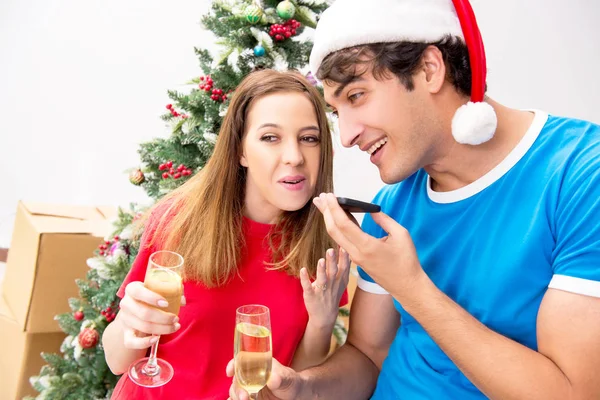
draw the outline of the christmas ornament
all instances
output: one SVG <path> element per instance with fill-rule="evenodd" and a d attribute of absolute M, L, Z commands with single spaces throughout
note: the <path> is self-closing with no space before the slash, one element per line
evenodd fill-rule
<path fill-rule="evenodd" d="M 264 56 L 266 52 L 264 47 L 260 45 L 258 45 L 254 47 L 254 55 L 258 57 L 260 57 Z"/>
<path fill-rule="evenodd" d="M 111 322 L 116 318 L 116 314 L 111 307 L 107 307 L 106 309 L 101 311 L 101 315 L 105 317 L 106 321 L 110 323 Z"/>
<path fill-rule="evenodd" d="M 309 71 L 307 75 L 306 76 L 307 80 L 314 86 L 317 86 L 318 84 L 318 82 L 310 71 Z"/>
<path fill-rule="evenodd" d="M 168 169 L 168 172 L 164 172 L 162 175 L 162 179 L 168 179 L 171 177 L 174 179 L 178 179 L 184 176 L 188 176 L 192 174 L 192 170 L 184 164 L 181 164 L 174 169 L 172 161 L 168 162 L 160 165 L 158 170 L 163 170 Z M 220 99 L 224 97 L 226 100 L 226 96 L 222 94 L 224 92 L 220 89 L 215 89 L 216 93 L 210 96 L 213 100 Z"/>
<path fill-rule="evenodd" d="M 130 173 L 129 178 L 130 182 L 133 184 L 138 186 L 142 184 L 145 180 L 145 176 L 143 172 L 139 169 L 136 169 Z"/>
<path fill-rule="evenodd" d="M 245 8 L 244 13 L 246 19 L 249 23 L 254 24 L 258 23 L 261 19 L 263 14 L 263 10 L 257 5 L 256 4 L 252 4 L 250 5 L 249 5 Z"/>
<path fill-rule="evenodd" d="M 81 310 L 74 312 L 74 319 L 77 321 L 82 321 L 84 318 L 84 314 Z"/>
<path fill-rule="evenodd" d="M 214 89 L 212 90 L 211 99 L 217 102 L 224 102 L 227 98 L 222 89 Z"/>
<path fill-rule="evenodd" d="M 210 76 L 211 75 L 205 76 L 207 77 L 202 76 L 198 79 L 200 80 L 199 89 L 209 92 L 211 91 L 214 83 Z"/>
<path fill-rule="evenodd" d="M 286 39 L 296 35 L 298 29 L 302 25 L 297 21 L 292 19 L 287 21 L 283 24 L 274 24 L 270 26 L 269 35 L 275 39 L 275 41 L 282 41 Z"/>
<path fill-rule="evenodd" d="M 79 333 L 78 337 L 78 341 L 82 348 L 87 349 L 95 347 L 97 345 L 99 338 L 99 333 L 95 329 L 91 328 L 85 328 Z"/>
<path fill-rule="evenodd" d="M 285 20 L 288 20 L 294 16 L 295 10 L 295 6 L 288 0 L 284 0 L 278 4 L 276 8 L 278 16 Z"/>
<path fill-rule="evenodd" d="M 185 114 L 177 112 L 173 107 L 172 104 L 167 104 L 166 107 L 171 113 L 172 116 L 177 117 L 188 118 L 189 116 Z"/>

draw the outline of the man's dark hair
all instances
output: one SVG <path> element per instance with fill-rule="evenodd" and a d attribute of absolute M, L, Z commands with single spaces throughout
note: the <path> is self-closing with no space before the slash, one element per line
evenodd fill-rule
<path fill-rule="evenodd" d="M 323 61 L 317 73 L 317 78 L 323 81 L 329 81 L 344 85 L 368 71 L 370 65 L 373 76 L 377 79 L 385 77 L 390 78 L 389 73 L 394 74 L 409 91 L 414 90 L 413 76 L 421 66 L 423 53 L 430 46 L 435 46 L 441 51 L 446 67 L 446 79 L 451 82 L 459 93 L 470 96 L 471 92 L 471 71 L 467 46 L 460 38 L 448 35 L 436 42 L 429 43 L 409 42 L 376 43 L 357 46 L 337 51 L 328 55 Z"/>

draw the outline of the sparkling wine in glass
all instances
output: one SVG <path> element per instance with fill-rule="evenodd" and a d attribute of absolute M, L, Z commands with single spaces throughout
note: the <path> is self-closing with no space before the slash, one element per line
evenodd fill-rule
<path fill-rule="evenodd" d="M 179 312 L 183 288 L 181 273 L 184 261 L 182 256 L 174 252 L 168 251 L 157 251 L 150 256 L 144 282 L 144 286 L 150 290 L 164 297 L 168 303 L 168 308 L 155 307 L 163 311 L 177 315 Z M 130 366 L 128 373 L 131 380 L 138 385 L 151 388 L 161 386 L 169 382 L 175 373 L 170 363 L 157 357 L 158 341 L 151 348 L 150 356 L 136 361 Z"/>
<path fill-rule="evenodd" d="M 238 384 L 248 392 L 252 399 L 256 399 L 256 395 L 266 384 L 270 376 L 272 364 L 272 345 L 270 315 L 268 307 L 260 305 L 246 305 L 238 308 L 236 312 L 236 323 L 234 343 L 235 375 Z"/>

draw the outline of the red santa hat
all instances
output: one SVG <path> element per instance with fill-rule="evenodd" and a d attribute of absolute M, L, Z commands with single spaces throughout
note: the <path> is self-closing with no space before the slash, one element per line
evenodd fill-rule
<path fill-rule="evenodd" d="M 471 96 L 470 101 L 459 108 L 454 115 L 452 123 L 452 134 L 457 142 L 465 144 L 476 145 L 490 140 L 494 135 L 497 125 L 497 118 L 493 108 L 484 101 L 486 78 L 486 61 L 483 43 L 473 10 L 468 0 L 337 0 L 322 15 L 316 29 L 313 48 L 310 57 L 310 69 L 316 74 L 324 58 L 331 53 L 342 49 L 365 44 L 402 41 L 423 42 L 435 42 L 448 35 L 457 36 L 463 40 L 468 48 L 472 79 Z"/>

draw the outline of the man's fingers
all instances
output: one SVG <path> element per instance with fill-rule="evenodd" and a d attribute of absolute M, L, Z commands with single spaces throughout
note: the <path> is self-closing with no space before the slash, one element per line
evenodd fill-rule
<path fill-rule="evenodd" d="M 249 394 L 244 390 L 239 388 L 238 388 L 236 393 L 237 395 L 238 400 L 250 400 Z"/>
<path fill-rule="evenodd" d="M 235 385 L 233 382 L 230 386 L 229 392 L 229 396 L 228 400 L 238 400 L 235 391 Z"/>
<path fill-rule="evenodd" d="M 360 227 L 348 218 L 347 214 L 339 205 L 336 198 L 333 194 L 329 193 L 327 194 L 322 194 L 321 196 L 327 204 L 327 206 L 331 213 L 337 227 L 347 239 L 354 245 L 360 247 L 367 241 L 370 236 L 362 231 Z M 343 244 L 342 247 L 346 248 Z"/>
<path fill-rule="evenodd" d="M 403 233 L 406 229 L 392 218 L 382 212 L 381 212 L 371 214 L 374 221 L 386 232 L 393 237 Z"/>
<path fill-rule="evenodd" d="M 272 364 L 272 372 L 267 384 L 268 389 L 272 391 L 277 391 L 280 393 L 289 390 L 293 392 L 296 381 L 293 370 L 290 369 L 283 366 L 273 357 Z"/>
<path fill-rule="evenodd" d="M 325 194 L 322 194 L 314 199 L 313 202 L 323 215 L 324 221 L 326 225 L 328 233 L 337 244 L 347 249 L 351 255 L 356 254 L 356 248 L 345 236 L 338 226 L 338 222 L 334 218 L 326 200 Z M 350 221 L 344 213 L 345 218 L 350 224 Z"/>
<path fill-rule="evenodd" d="M 228 363 L 226 367 L 226 376 L 231 377 L 235 376 L 234 375 L 234 359 L 231 359 Z"/>
<path fill-rule="evenodd" d="M 185 306 L 187 303 L 185 296 L 181 296 L 181 306 Z"/>

